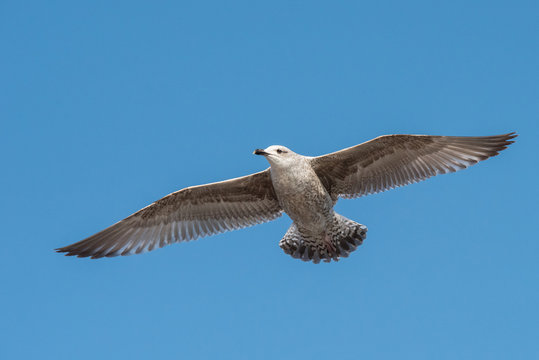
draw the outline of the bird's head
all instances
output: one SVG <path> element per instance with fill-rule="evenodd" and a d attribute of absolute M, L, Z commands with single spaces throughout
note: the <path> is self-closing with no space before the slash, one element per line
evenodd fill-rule
<path fill-rule="evenodd" d="M 292 161 L 299 155 L 295 153 L 289 149 L 281 145 L 273 145 L 263 149 L 256 149 L 253 153 L 256 155 L 263 155 L 268 161 L 272 165 L 276 165 L 285 164 L 290 161 Z"/>

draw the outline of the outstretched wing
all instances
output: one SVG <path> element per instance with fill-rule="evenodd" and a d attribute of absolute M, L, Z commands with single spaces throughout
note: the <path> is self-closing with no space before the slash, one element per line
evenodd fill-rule
<path fill-rule="evenodd" d="M 311 159 L 313 168 L 330 194 L 346 198 L 358 197 L 421 181 L 438 174 L 444 174 L 466 168 L 478 162 L 494 156 L 507 147 L 517 135 L 513 133 L 508 134 L 482 137 L 459 137 L 415 135 L 391 135 L 381 136 L 367 142 L 336 152 Z"/>
<path fill-rule="evenodd" d="M 272 220 L 280 216 L 282 211 L 275 194 L 268 169 L 267 170 L 243 177 L 220 182 L 186 188 L 170 194 L 104 230 L 88 238 L 68 246 L 56 250 L 70 256 L 99 258 L 106 256 L 130 255 L 152 250 L 175 242 L 186 241 L 230 230 L 242 228 Z"/>

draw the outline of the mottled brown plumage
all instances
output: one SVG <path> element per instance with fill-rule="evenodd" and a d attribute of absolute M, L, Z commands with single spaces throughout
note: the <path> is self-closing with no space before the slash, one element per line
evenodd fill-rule
<path fill-rule="evenodd" d="M 84 240 L 56 250 L 73 256 L 98 258 L 108 256 L 127 255 L 149 251 L 179 241 L 186 241 L 222 232 L 246 227 L 272 220 L 280 216 L 282 211 L 277 201 L 270 179 L 269 169 L 261 172 L 246 176 L 221 182 L 186 188 L 170 194 L 104 230 Z"/>
<path fill-rule="evenodd" d="M 510 134 L 482 137 L 462 137 L 411 135 L 392 135 L 382 136 L 356 146 L 318 157 L 304 157 L 282 146 L 272 146 L 264 150 L 256 150 L 255 154 L 264 155 L 270 163 L 270 169 L 247 176 L 215 183 L 191 187 L 170 194 L 106 229 L 88 238 L 57 250 L 71 255 L 96 258 L 135 254 L 155 249 L 175 242 L 192 240 L 201 237 L 270 221 L 278 217 L 285 211 L 295 221 L 279 244 L 284 251 L 294 257 L 313 262 L 337 260 L 348 255 L 365 240 L 367 228 L 334 212 L 332 208 L 339 197 L 352 198 L 383 191 L 423 180 L 433 176 L 459 170 L 496 155 L 510 144 L 517 134 Z"/>
<path fill-rule="evenodd" d="M 502 135 L 482 137 L 463 137 L 412 135 L 390 135 L 382 136 L 361 144 L 329 154 L 314 158 L 312 165 L 328 192 L 344 198 L 352 198 L 388 190 L 397 187 L 420 181 L 439 174 L 443 174 L 463 169 L 480 161 L 496 155 L 510 144 L 517 135 L 512 133 Z"/>

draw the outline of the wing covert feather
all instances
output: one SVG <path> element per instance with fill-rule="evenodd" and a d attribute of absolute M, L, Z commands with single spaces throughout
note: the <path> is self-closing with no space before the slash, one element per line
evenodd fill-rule
<path fill-rule="evenodd" d="M 497 154 L 508 146 L 517 135 L 512 133 L 502 135 L 479 137 L 461 137 L 417 135 L 385 135 L 355 146 L 311 159 L 313 168 L 330 194 L 345 198 L 353 198 L 384 191 L 397 187 L 421 181 L 436 175 L 461 170 Z"/>
<path fill-rule="evenodd" d="M 58 252 L 65 252 L 67 256 L 89 257 L 96 258 L 136 254 L 152 250 L 175 242 L 192 240 L 202 237 L 227 231 L 246 227 L 273 220 L 281 215 L 282 211 L 276 197 L 270 177 L 268 170 L 238 178 L 220 182 L 186 188 L 170 194 L 100 232 L 74 244 L 57 249 Z"/>

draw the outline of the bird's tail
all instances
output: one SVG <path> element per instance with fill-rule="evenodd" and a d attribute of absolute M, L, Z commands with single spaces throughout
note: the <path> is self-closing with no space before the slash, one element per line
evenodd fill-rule
<path fill-rule="evenodd" d="M 344 217 L 338 214 L 335 214 L 333 225 L 320 238 L 312 239 L 307 239 L 299 232 L 295 223 L 292 224 L 279 244 L 283 251 L 293 257 L 306 261 L 312 261 L 317 264 L 322 260 L 326 262 L 333 260 L 337 261 L 342 257 L 347 257 L 352 252 L 356 250 L 366 237 L 367 227 Z"/>

